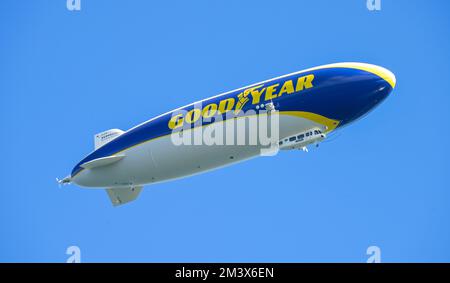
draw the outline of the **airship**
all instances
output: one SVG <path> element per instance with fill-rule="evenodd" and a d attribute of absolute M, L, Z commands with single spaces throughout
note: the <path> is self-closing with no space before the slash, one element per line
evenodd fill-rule
<path fill-rule="evenodd" d="M 261 142 L 251 143 L 233 143 L 207 142 L 193 143 L 177 141 L 174 137 L 182 138 L 197 130 L 213 132 L 224 139 L 235 141 L 242 131 L 248 131 L 244 135 L 251 138 L 252 134 L 248 125 L 241 128 L 220 132 L 223 128 L 249 117 L 276 117 L 277 125 L 272 125 L 268 131 L 276 133 L 276 143 L 270 142 L 270 148 L 278 150 L 293 150 L 298 149 L 306 151 L 308 146 L 318 144 L 327 138 L 330 133 L 356 121 L 378 106 L 392 91 L 397 83 L 393 73 L 387 69 L 373 64 L 350 62 L 324 65 L 299 71 L 260 82 L 207 98 L 159 115 L 126 131 L 118 129 L 111 129 L 94 135 L 94 150 L 76 164 L 68 176 L 58 181 L 62 185 L 73 183 L 86 188 L 105 189 L 114 207 L 131 202 L 138 197 L 144 186 L 194 175 L 259 156 L 268 147 Z"/>

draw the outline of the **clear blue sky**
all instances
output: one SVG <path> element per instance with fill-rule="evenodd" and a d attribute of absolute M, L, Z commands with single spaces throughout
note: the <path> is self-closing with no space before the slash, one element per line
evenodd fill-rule
<path fill-rule="evenodd" d="M 445 123 L 450 121 L 450 22 L 448 1 L 382 0 L 382 11 L 368 12 L 365 0 L 339 1 L 117 1 L 81 0 L 81 11 L 71 12 L 66 9 L 66 0 L 32 1 L 7 0 L 0 4 L 0 144 L 2 192 L 0 203 L 0 261 L 65 262 L 67 246 L 78 245 L 80 249 L 83 262 L 120 261 L 178 262 L 182 261 L 335 262 L 366 262 L 366 248 L 372 245 L 380 247 L 383 262 L 414 261 L 427 262 L 450 261 L 450 231 L 449 130 Z M 104 190 L 84 190 L 74 185 L 58 188 L 54 177 L 64 177 L 81 158 L 93 149 L 93 134 L 112 128 L 127 129 L 159 114 L 194 101 L 245 85 L 305 68 L 341 61 L 361 61 L 387 67 L 397 75 L 397 86 L 392 95 L 371 114 L 341 131 L 334 140 L 307 154 L 299 151 L 281 153 L 275 157 L 263 157 L 190 178 L 147 187 L 135 203 L 116 208 L 112 207 Z"/>

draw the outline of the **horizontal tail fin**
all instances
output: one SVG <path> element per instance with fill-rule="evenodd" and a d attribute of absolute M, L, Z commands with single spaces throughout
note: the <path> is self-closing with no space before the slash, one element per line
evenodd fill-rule
<path fill-rule="evenodd" d="M 105 166 L 116 162 L 124 158 L 126 156 L 122 155 L 113 155 L 111 156 L 103 157 L 92 160 L 84 163 L 80 165 L 82 168 L 87 169 L 91 169 L 97 167 Z"/>

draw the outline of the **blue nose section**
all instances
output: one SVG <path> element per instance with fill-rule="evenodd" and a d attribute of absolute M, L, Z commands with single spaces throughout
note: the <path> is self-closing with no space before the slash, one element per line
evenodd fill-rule
<path fill-rule="evenodd" d="M 338 109 L 341 122 L 340 126 L 353 122 L 369 113 L 371 111 L 383 101 L 385 100 L 392 91 L 395 85 L 395 78 L 392 74 L 392 79 L 386 80 L 386 78 L 381 77 L 377 74 L 362 70 L 353 70 L 353 74 L 349 78 L 347 83 L 337 87 L 338 93 L 340 93 L 342 97 L 346 97 L 338 105 L 337 109 Z"/>
<path fill-rule="evenodd" d="M 386 99 L 395 87 L 396 81 L 394 74 L 388 70 L 382 67 L 370 64 L 360 63 L 338 63 L 311 70 L 314 76 L 313 87 L 303 92 L 303 95 L 295 95 L 290 98 L 289 103 L 285 104 L 283 111 L 304 111 L 318 114 L 327 118 L 339 121 L 338 127 L 348 124 L 362 117 L 371 111 L 385 99 Z"/>
<path fill-rule="evenodd" d="M 314 72 L 315 78 L 315 88 L 312 88 L 310 93 L 302 96 L 298 96 L 296 103 L 307 111 L 319 114 L 332 119 L 340 121 L 338 126 L 343 126 L 356 120 L 368 113 L 383 101 L 391 92 L 395 86 L 396 82 L 395 76 L 389 70 L 375 65 L 359 63 L 347 63 L 343 64 L 337 64 L 337 67 L 321 69 Z"/>

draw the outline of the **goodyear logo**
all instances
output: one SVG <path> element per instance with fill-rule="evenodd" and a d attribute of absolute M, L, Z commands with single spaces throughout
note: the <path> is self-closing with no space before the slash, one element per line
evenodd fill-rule
<path fill-rule="evenodd" d="M 271 101 L 284 95 L 290 95 L 313 87 L 314 74 L 309 74 L 309 75 L 298 77 L 297 79 L 287 80 L 281 84 L 279 83 L 268 85 L 262 84 L 245 89 L 244 91 L 238 94 L 235 98 L 231 97 L 223 99 L 217 103 L 211 103 L 201 108 L 195 108 L 185 113 L 173 115 L 168 124 L 169 129 L 176 129 L 181 127 L 185 124 L 192 124 L 198 122 L 200 118 L 210 119 L 214 116 L 224 114 L 230 111 L 234 111 L 234 114 L 238 114 L 250 100 L 252 105 L 256 105 L 267 101 Z"/>

